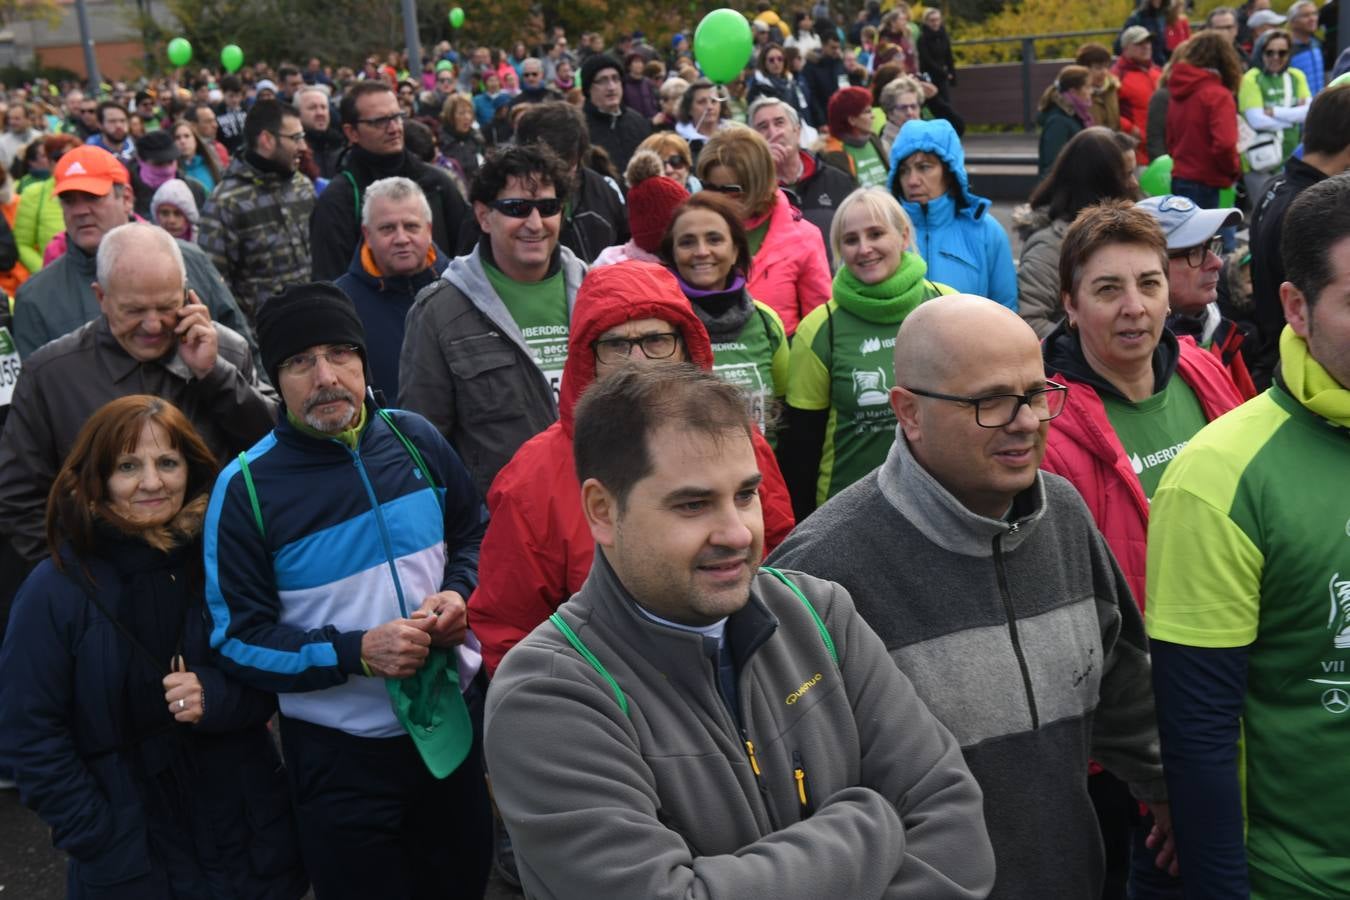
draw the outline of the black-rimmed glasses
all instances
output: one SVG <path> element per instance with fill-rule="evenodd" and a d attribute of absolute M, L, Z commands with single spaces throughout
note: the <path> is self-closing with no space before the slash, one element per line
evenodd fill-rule
<path fill-rule="evenodd" d="M 598 361 L 607 364 L 619 364 L 630 358 L 633 347 L 638 346 L 647 359 L 666 359 L 673 356 L 679 344 L 679 334 L 675 332 L 654 332 L 635 338 L 616 338 L 598 339 L 591 344 Z"/>
<path fill-rule="evenodd" d="M 1221 256 L 1223 247 L 1222 236 L 1216 235 L 1204 243 L 1185 249 L 1168 253 L 1170 259 L 1185 258 L 1188 266 L 1192 268 L 1199 268 L 1204 265 L 1209 253 L 1213 253 L 1217 256 Z"/>
<path fill-rule="evenodd" d="M 410 117 L 405 113 L 401 112 L 396 114 L 371 118 L 357 119 L 358 124 L 363 124 L 381 130 L 387 129 L 388 126 L 396 122 L 401 126 Z"/>
<path fill-rule="evenodd" d="M 1063 410 L 1068 390 L 1066 386 L 1047 381 L 1046 387 L 1023 394 L 997 394 L 980 397 L 964 397 L 923 390 L 906 386 L 904 389 L 915 395 L 971 405 L 975 410 L 977 425 L 986 428 L 1002 428 L 1012 423 L 1017 417 L 1023 404 L 1028 406 L 1041 422 L 1048 421 L 1059 415 Z"/>

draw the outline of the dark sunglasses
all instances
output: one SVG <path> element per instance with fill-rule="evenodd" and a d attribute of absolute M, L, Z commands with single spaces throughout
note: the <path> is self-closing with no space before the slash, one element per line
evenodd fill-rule
<path fill-rule="evenodd" d="M 676 168 L 688 168 L 689 164 L 683 157 L 677 154 L 668 157 L 663 160 L 664 164 Z"/>
<path fill-rule="evenodd" d="M 542 198 L 536 199 L 513 198 L 495 200 L 490 204 L 494 209 L 511 218 L 525 219 L 529 217 L 532 211 L 537 210 L 542 219 L 558 215 L 562 208 L 562 200 L 558 198 Z"/>
<path fill-rule="evenodd" d="M 1268 50 L 1263 51 L 1263 57 L 1284 58 L 1289 55 L 1289 51 L 1285 50 Z"/>
<path fill-rule="evenodd" d="M 740 184 L 732 184 L 718 185 L 705 183 L 703 186 L 704 189 L 723 194 L 740 194 L 744 192 Z"/>

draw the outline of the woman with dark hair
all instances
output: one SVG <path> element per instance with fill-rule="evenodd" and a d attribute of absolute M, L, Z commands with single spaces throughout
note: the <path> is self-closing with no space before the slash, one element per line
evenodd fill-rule
<path fill-rule="evenodd" d="M 8 689 L 0 710 L 0 754 L 13 762 L 21 797 L 50 826 L 54 844 L 67 852 L 67 896 L 164 900 L 189 897 L 292 900 L 306 893 L 285 775 L 266 725 L 276 707 L 274 695 L 241 686 L 213 667 L 204 597 L 201 531 L 217 463 L 179 409 L 156 397 L 132 394 L 105 405 L 87 421 L 52 485 L 47 514 L 49 555 L 18 590 L 0 663 L 0 683 Z"/>
<path fill-rule="evenodd" d="M 1170 99 L 1166 121 L 1167 148 L 1173 160 L 1172 192 L 1190 199 L 1203 209 L 1219 208 L 1219 190 L 1231 187 L 1241 175 L 1237 144 L 1238 140 L 1236 95 L 1242 78 L 1241 65 L 1237 53 L 1227 39 L 1219 33 L 1206 31 L 1199 34 L 1186 43 L 1183 56 L 1173 64 L 1169 80 Z M 1235 240 L 1233 227 L 1226 227 L 1223 231 L 1225 252 L 1230 251 Z"/>
<path fill-rule="evenodd" d="M 1099 43 L 1086 43 L 1079 48 L 1075 57 L 1075 63 L 1089 70 L 1089 84 L 1091 92 L 1091 111 L 1095 124 L 1117 131 L 1121 129 L 1120 93 L 1121 83 L 1111 71 L 1112 55 L 1109 49 Z"/>
<path fill-rule="evenodd" d="M 759 97 L 769 96 L 784 101 L 793 107 L 804 121 L 809 109 L 805 94 L 798 80 L 788 66 L 788 52 L 798 52 L 793 48 L 786 48 L 770 42 L 759 50 L 753 76 L 747 89 L 747 104 L 752 105 Z"/>
<path fill-rule="evenodd" d="M 1138 191 L 1133 179 L 1133 151 L 1125 149 L 1119 138 L 1132 139 L 1095 125 L 1075 135 L 1065 146 L 1048 174 L 1033 191 L 1029 203 L 1029 216 L 1018 224 L 1023 228 L 1021 256 L 1017 274 L 1019 314 L 1043 339 L 1063 317 L 1060 297 L 1059 266 L 1060 248 L 1067 229 L 1083 208 L 1113 199 L 1138 200 Z"/>
<path fill-rule="evenodd" d="M 745 126 L 734 126 L 718 133 L 706 143 L 697 161 L 697 175 L 704 189 L 722 193 L 737 204 L 751 253 L 747 275 L 749 292 L 778 313 L 789 336 L 804 316 L 830 297 L 829 267 L 821 231 L 798 211 L 779 187 L 773 158 L 765 138 Z"/>
<path fill-rule="evenodd" d="M 180 170 L 189 177 L 198 180 L 209 194 L 220 180 L 222 173 L 221 161 L 215 150 L 203 140 L 197 130 L 196 126 L 184 119 L 179 119 L 173 126 L 172 132 L 175 144 L 180 153 Z"/>
<path fill-rule="evenodd" d="M 707 330 L 712 344 L 714 373 L 743 389 L 753 419 L 771 440 L 777 409 L 786 394 L 788 374 L 788 341 L 781 319 L 773 309 L 753 298 L 747 290 L 746 274 L 752 257 L 736 204 L 716 192 L 700 191 L 675 210 L 658 250 L 662 263 L 674 273 L 693 310 Z"/>
<path fill-rule="evenodd" d="M 1038 122 L 1040 130 L 1038 158 L 1038 175 L 1043 176 L 1048 172 L 1063 148 L 1073 136 L 1096 123 L 1091 112 L 1092 96 L 1089 81 L 1090 73 L 1087 68 L 1076 64 L 1063 67 L 1054 82 L 1045 89 L 1040 100 Z"/>
<path fill-rule="evenodd" d="M 676 133 L 689 141 L 696 158 L 703 143 L 723 128 L 733 124 L 729 117 L 728 105 L 719 98 L 719 88 L 706 79 L 700 78 L 688 86 L 681 100 L 677 113 Z"/>
<path fill-rule="evenodd" d="M 792 34 L 783 41 L 783 46 L 796 48 L 804 56 L 809 56 L 813 52 L 819 51 L 822 46 L 822 40 L 815 30 L 815 21 L 809 12 L 800 10 L 793 15 Z"/>
<path fill-rule="evenodd" d="M 1165 26 L 1164 43 L 1168 55 L 1175 51 L 1176 47 L 1190 39 L 1191 33 L 1190 23 L 1187 14 L 1187 0 L 1167 0 L 1164 21 Z"/>

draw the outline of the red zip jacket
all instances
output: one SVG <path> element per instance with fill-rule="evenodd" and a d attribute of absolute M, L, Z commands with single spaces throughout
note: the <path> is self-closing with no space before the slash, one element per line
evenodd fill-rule
<path fill-rule="evenodd" d="M 1050 379 L 1070 387 L 1064 411 L 1051 422 L 1042 469 L 1064 476 L 1078 489 L 1121 568 L 1141 610 L 1145 600 L 1146 545 L 1149 504 L 1121 442 L 1111 426 L 1101 398 L 1090 385 L 1055 372 Z M 1190 337 L 1178 338 L 1180 353 L 1174 377 L 1179 377 L 1195 392 L 1209 422 L 1244 402 L 1223 364 L 1212 354 L 1199 348 Z"/>
<path fill-rule="evenodd" d="M 1169 82 L 1170 99 L 1166 120 L 1166 145 L 1173 160 L 1173 177 L 1187 179 L 1218 188 L 1231 187 L 1241 175 L 1237 144 L 1237 108 L 1234 94 L 1224 86 L 1217 73 L 1182 62 L 1173 66 Z"/>
<path fill-rule="evenodd" d="M 491 675 L 506 653 L 580 588 L 590 571 L 595 544 L 583 514 L 573 458 L 573 418 L 577 402 L 596 377 L 592 342 L 604 332 L 627 320 L 654 318 L 670 323 L 681 333 L 689 360 L 711 371 L 714 357 L 707 332 L 669 271 L 652 263 L 629 261 L 593 270 L 585 279 L 575 302 L 559 402 L 560 420 L 525 443 L 495 478 L 486 497 L 491 519 L 480 548 L 478 587 L 468 601 L 469 624 L 482 644 L 484 661 Z M 757 460 L 763 479 L 759 492 L 764 521 L 766 555 L 784 539 L 795 525 L 788 493 L 772 449 L 756 429 L 753 436 Z"/>
<path fill-rule="evenodd" d="M 1150 63 L 1143 67 L 1123 56 L 1117 59 L 1111 70 L 1119 81 L 1120 130 L 1127 133 L 1136 132 L 1139 142 L 1136 152 L 1136 160 L 1139 165 L 1147 165 L 1147 115 L 1149 102 L 1158 85 L 1162 70 Z"/>
<path fill-rule="evenodd" d="M 830 299 L 833 281 L 820 229 L 805 219 L 801 211 L 793 206 L 780 189 L 776 194 L 775 207 L 770 211 L 768 229 L 759 251 L 753 258 L 747 277 L 746 292 L 778 312 L 788 336 L 793 336 L 799 322 L 812 310 Z"/>

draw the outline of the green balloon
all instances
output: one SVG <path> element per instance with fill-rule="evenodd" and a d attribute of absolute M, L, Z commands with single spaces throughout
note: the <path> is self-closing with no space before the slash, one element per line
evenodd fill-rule
<path fill-rule="evenodd" d="M 180 37 L 176 37 L 169 42 L 167 48 L 167 57 L 172 65 L 181 67 L 187 64 L 192 59 L 192 47 L 187 39 Z"/>
<path fill-rule="evenodd" d="M 229 44 L 222 48 L 221 53 L 221 61 L 222 65 L 227 72 L 232 73 L 236 71 L 242 66 L 244 59 L 244 55 L 242 50 L 237 44 Z"/>
<path fill-rule="evenodd" d="M 720 8 L 706 15 L 698 25 L 694 37 L 694 51 L 695 59 L 705 75 L 714 83 L 725 84 L 734 80 L 749 62 L 753 49 L 753 40 L 750 26 L 744 15 L 734 9 Z"/>
<path fill-rule="evenodd" d="M 1141 187 L 1148 196 L 1159 196 L 1171 193 L 1171 185 L 1173 161 L 1170 155 L 1163 155 L 1152 160 L 1141 175 L 1139 181 Z"/>
<path fill-rule="evenodd" d="M 453 7 L 449 13 L 449 20 L 452 27 L 458 29 L 464 24 L 465 14 L 462 8 L 458 7 Z"/>

